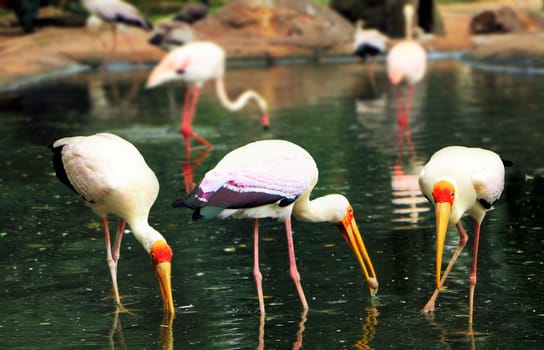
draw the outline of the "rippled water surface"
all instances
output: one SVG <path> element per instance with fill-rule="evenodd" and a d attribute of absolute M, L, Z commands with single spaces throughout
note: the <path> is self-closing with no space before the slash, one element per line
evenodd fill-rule
<path fill-rule="evenodd" d="M 544 155 L 544 77 L 483 72 L 453 61 L 431 61 L 428 74 L 416 90 L 408 128 L 397 125 L 394 92 L 380 70 L 373 84 L 362 65 L 277 66 L 266 68 L 229 69 L 226 84 L 232 97 L 248 86 L 262 93 L 272 106 L 270 131 L 261 130 L 255 105 L 233 114 L 220 106 L 211 86 L 204 89 L 193 128 L 216 146 L 206 155 L 201 146 L 193 144 L 193 161 L 189 164 L 196 182 L 229 150 L 260 138 L 281 138 L 297 142 L 313 155 L 320 169 L 320 179 L 313 196 L 340 191 L 350 199 L 380 281 L 379 295 L 371 300 L 358 264 L 334 225 L 293 222 L 298 266 L 311 310 L 302 316 L 300 302 L 289 275 L 286 241 L 282 224 L 273 220 L 261 220 L 261 266 L 267 311 L 265 323 L 260 322 L 252 271 L 252 223 L 246 220 L 191 222 L 190 211 L 171 208 L 171 202 L 183 195 L 184 148 L 178 130 L 183 87 L 174 86 L 145 90 L 146 71 L 104 74 L 95 72 L 68 77 L 0 95 L 0 208 L 0 347 L 6 349 L 107 349 L 251 349 L 261 346 L 271 349 L 305 348 L 310 349 L 537 349 L 544 343 L 543 253 Z M 136 144 L 158 176 L 162 188 L 149 220 L 167 238 L 174 251 L 172 283 L 177 315 L 171 327 L 162 326 L 162 311 L 156 280 L 145 252 L 130 234 L 124 239 L 119 266 L 119 284 L 124 303 L 133 313 L 116 316 L 110 296 L 111 284 L 105 258 L 101 221 L 54 177 L 48 145 L 58 137 L 112 131 Z M 468 278 L 472 256 L 471 239 L 448 279 L 448 289 L 440 294 L 434 318 L 426 318 L 420 311 L 434 288 L 435 237 L 433 211 L 417 189 L 418 170 L 435 150 L 452 143 L 490 148 L 516 164 L 507 170 L 505 192 L 482 225 L 474 315 L 474 338 L 461 334 L 467 328 Z M 456 248 L 458 235 L 453 227 L 447 236 L 446 256 Z M 473 223 L 467 218 L 464 225 L 472 233 Z"/>

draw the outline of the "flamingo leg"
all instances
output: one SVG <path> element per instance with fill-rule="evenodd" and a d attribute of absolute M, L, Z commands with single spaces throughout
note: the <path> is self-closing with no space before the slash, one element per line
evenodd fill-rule
<path fill-rule="evenodd" d="M 190 147 L 189 138 L 191 137 L 202 144 L 209 149 L 212 147 L 212 144 L 197 134 L 192 130 L 192 123 L 200 93 L 200 87 L 188 87 L 185 97 L 185 101 L 183 111 L 182 113 L 181 130 L 180 130 L 183 136 L 186 147 L 187 154 L 190 154 Z"/>
<path fill-rule="evenodd" d="M 476 271 L 477 273 L 477 264 L 478 250 L 480 230 L 480 223 L 477 222 L 475 227 L 474 242 L 473 260 L 472 264 L 472 268 L 469 279 L 469 312 L 468 331 L 472 333 L 473 315 L 474 293 L 475 287 L 477 280 Z"/>
<path fill-rule="evenodd" d="M 402 89 L 399 84 L 395 86 L 396 104 L 396 109 L 398 122 L 402 124 L 406 123 L 407 121 L 406 115 L 404 113 L 404 105 L 403 98 Z"/>
<path fill-rule="evenodd" d="M 434 311 L 435 307 L 435 302 L 438 295 L 444 284 L 446 279 L 458 257 L 465 246 L 468 239 L 468 235 L 460 222 L 457 222 L 456 226 L 460 235 L 460 238 L 456 249 L 445 270 L 442 275 L 440 282 L 440 288 L 436 288 L 429 300 L 423 309 L 423 312 L 427 312 Z"/>
<path fill-rule="evenodd" d="M 287 217 L 285 221 L 285 226 L 288 244 L 288 248 L 290 267 L 290 275 L 294 282 L 302 304 L 304 310 L 308 310 L 308 304 L 301 285 L 300 279 L 300 275 L 297 268 L 296 263 L 296 259 L 292 234 L 291 223 L 291 218 Z"/>
<path fill-rule="evenodd" d="M 411 108 L 412 101 L 414 90 L 415 88 L 413 84 L 410 84 L 407 88 L 407 95 L 404 108 L 405 108 L 404 113 L 406 119 L 406 123 L 409 121 Z"/>
<path fill-rule="evenodd" d="M 186 158 L 190 158 L 191 149 L 190 146 L 190 140 L 189 140 L 191 129 L 192 117 L 187 114 L 190 113 L 190 107 L 192 91 L 192 87 L 187 87 L 185 93 L 183 108 L 182 108 L 180 132 L 183 136 L 184 142 L 186 149 Z"/>
<path fill-rule="evenodd" d="M 264 298 L 262 287 L 262 275 L 259 266 L 259 250 L 258 243 L 259 245 L 258 230 L 258 219 L 254 219 L 254 267 L 253 272 L 257 290 L 259 302 L 259 306 L 261 315 L 265 315 Z"/>

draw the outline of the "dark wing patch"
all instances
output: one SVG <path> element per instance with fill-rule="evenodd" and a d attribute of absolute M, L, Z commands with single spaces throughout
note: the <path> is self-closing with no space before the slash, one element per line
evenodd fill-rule
<path fill-rule="evenodd" d="M 486 209 L 490 209 L 492 207 L 492 203 L 489 202 L 481 198 L 479 200 L 478 198 L 479 203 Z"/>
<path fill-rule="evenodd" d="M 133 17 L 129 16 L 125 16 L 121 14 L 116 14 L 114 20 L 113 18 L 113 22 L 119 22 L 134 26 L 143 28 L 144 30 L 149 31 L 153 29 L 153 25 L 146 19 L 142 17 L 142 18 Z"/>
<path fill-rule="evenodd" d="M 285 199 L 285 197 L 275 194 L 271 194 L 262 192 L 240 191 L 233 190 L 226 187 L 221 187 L 220 189 L 208 197 L 207 206 L 219 207 L 227 209 L 242 209 L 256 207 L 277 202 Z"/>
<path fill-rule="evenodd" d="M 192 220 L 197 220 L 203 218 L 209 218 L 217 216 L 223 209 L 246 209 L 274 203 L 277 202 L 280 207 L 285 207 L 293 203 L 297 197 L 290 198 L 276 194 L 272 194 L 268 193 L 251 191 L 239 191 L 226 187 L 221 187 L 218 191 L 211 193 L 204 193 L 200 188 L 196 188 L 185 198 L 176 200 L 172 205 L 175 207 L 186 207 L 194 210 Z"/>
<path fill-rule="evenodd" d="M 50 147 L 53 153 L 52 160 L 54 168 L 56 175 L 59 180 L 73 191 L 79 194 L 70 181 L 67 175 L 62 159 L 62 151 L 65 144 L 57 147 L 53 147 L 52 144 Z"/>
<path fill-rule="evenodd" d="M 375 56 L 381 53 L 382 50 L 374 46 L 367 43 L 358 46 L 356 50 L 352 53 L 357 56 L 358 56 L 362 59 L 364 59 L 368 56 Z"/>
<path fill-rule="evenodd" d="M 515 164 L 513 162 L 509 160 L 501 159 L 503 163 L 504 166 L 507 167 L 511 167 Z"/>

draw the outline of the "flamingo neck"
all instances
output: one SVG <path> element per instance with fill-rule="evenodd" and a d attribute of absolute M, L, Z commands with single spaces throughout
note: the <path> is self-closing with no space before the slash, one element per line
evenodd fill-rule
<path fill-rule="evenodd" d="M 159 240 L 166 241 L 164 237 L 157 231 L 146 221 L 141 221 L 129 222 L 127 221 L 131 229 L 134 236 L 140 243 L 148 253 L 149 253 L 153 244 Z"/>
<path fill-rule="evenodd" d="M 406 40 L 412 40 L 413 38 L 413 11 L 405 11 L 404 16 L 405 14 L 405 36 Z"/>
<path fill-rule="evenodd" d="M 251 99 L 255 100 L 262 114 L 267 113 L 268 106 L 266 101 L 259 94 L 252 90 L 247 90 L 242 93 L 235 101 L 231 101 L 228 96 L 226 92 L 224 80 L 223 76 L 221 76 L 216 79 L 216 92 L 219 98 L 222 105 L 226 108 L 231 111 L 237 111 L 243 108 Z"/>

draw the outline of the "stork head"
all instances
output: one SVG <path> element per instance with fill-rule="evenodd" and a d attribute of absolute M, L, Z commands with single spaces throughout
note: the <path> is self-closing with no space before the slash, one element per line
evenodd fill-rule
<path fill-rule="evenodd" d="M 341 213 L 339 213 L 341 217 L 340 221 L 336 224 L 347 243 L 355 255 L 360 265 L 370 291 L 371 296 L 375 295 L 379 286 L 375 272 L 370 258 L 367 251 L 359 230 L 355 220 L 353 208 L 344 196 L 337 196 L 346 201 L 344 208 L 346 209 Z"/>
<path fill-rule="evenodd" d="M 170 314 L 174 314 L 174 308 L 171 285 L 171 262 L 173 254 L 169 245 L 163 240 L 158 240 L 151 246 L 150 251 L 151 260 L 156 273 L 163 303 L 164 310 Z"/>
<path fill-rule="evenodd" d="M 432 194 L 435 205 L 436 225 L 437 246 L 436 251 L 436 285 L 439 290 L 440 287 L 441 271 L 443 250 L 447 229 L 452 209 L 455 199 L 455 186 L 453 182 L 449 180 L 443 179 L 435 183 L 432 190 Z"/>

